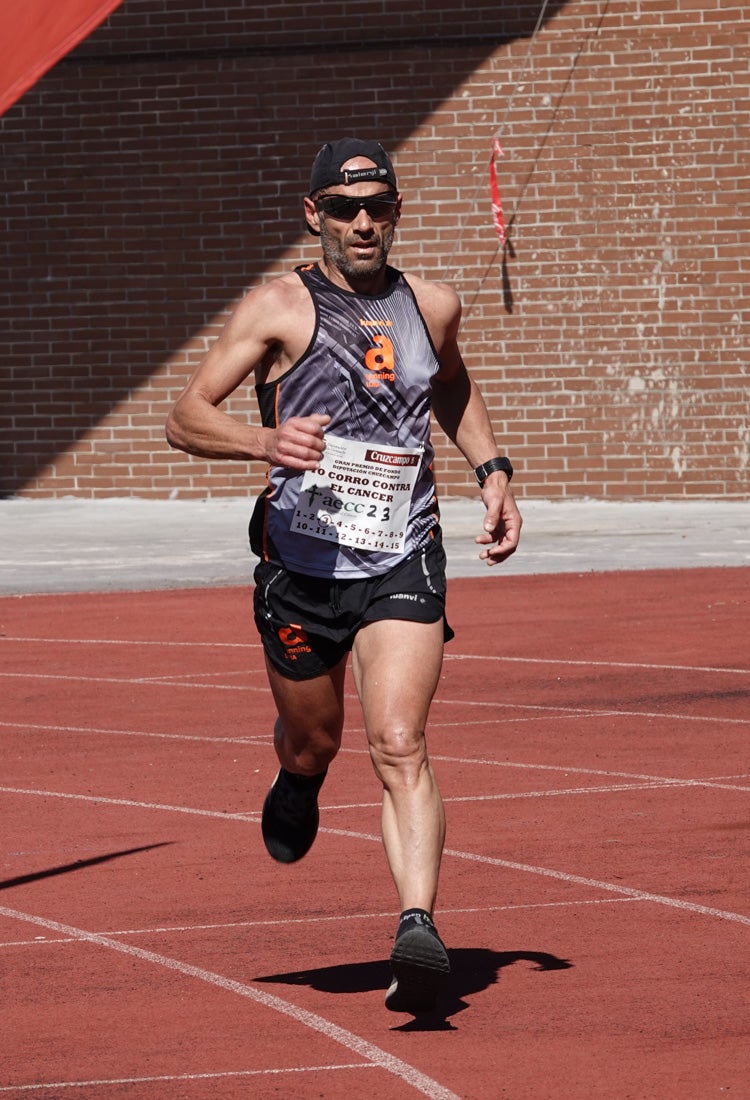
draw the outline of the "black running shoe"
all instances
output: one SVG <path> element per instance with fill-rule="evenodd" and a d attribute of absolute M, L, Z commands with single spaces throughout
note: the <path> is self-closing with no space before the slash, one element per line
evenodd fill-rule
<path fill-rule="evenodd" d="M 393 980 L 386 994 L 385 1005 L 391 1011 L 408 1013 L 415 1015 L 432 1011 L 435 1007 L 438 995 L 450 971 L 450 965 L 447 952 L 428 914 L 424 913 L 402 921 L 390 958 Z"/>
<path fill-rule="evenodd" d="M 282 863 L 293 863 L 305 856 L 314 842 L 319 826 L 318 794 L 326 773 L 311 777 L 294 775 L 281 768 L 265 800 L 262 813 L 262 833 L 266 848 L 273 859 Z"/>

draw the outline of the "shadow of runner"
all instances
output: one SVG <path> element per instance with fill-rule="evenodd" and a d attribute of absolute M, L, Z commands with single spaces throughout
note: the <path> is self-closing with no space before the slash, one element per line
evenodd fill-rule
<path fill-rule="evenodd" d="M 400 1026 L 395 1030 L 450 1030 L 449 1018 L 471 1007 L 467 999 L 497 983 L 500 970 L 520 962 L 532 963 L 536 971 L 551 971 L 569 969 L 573 964 L 548 952 L 522 950 L 501 952 L 483 948 L 456 948 L 448 951 L 451 963 L 451 973 L 438 1005 L 433 1012 L 421 1015 Z M 390 965 L 387 960 L 339 965 L 257 977 L 255 982 L 305 986 L 329 994 L 353 994 L 387 989 L 391 979 Z"/>

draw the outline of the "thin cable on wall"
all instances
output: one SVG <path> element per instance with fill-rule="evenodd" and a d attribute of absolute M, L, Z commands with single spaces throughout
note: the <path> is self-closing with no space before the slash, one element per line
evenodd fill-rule
<path fill-rule="evenodd" d="M 521 72 L 516 81 L 506 104 L 502 119 L 491 140 L 490 176 L 492 189 L 492 174 L 495 169 L 495 160 L 497 155 L 502 155 L 502 148 L 500 144 L 500 138 L 508 118 L 516 94 L 525 81 L 528 70 L 532 60 L 532 53 L 538 33 L 543 24 L 547 9 L 549 5 L 549 0 L 543 0 L 533 32 L 530 37 Z M 502 247 L 508 242 L 498 184 L 495 175 L 495 184 L 497 191 L 497 202 L 500 212 L 498 217 L 494 212 L 494 194 L 493 196 L 493 217 L 498 238 L 502 235 Z M 464 237 L 465 229 L 461 226 L 452 251 L 445 266 L 445 276 L 450 273 L 457 250 Z M 464 224 L 469 212 L 476 207 L 480 192 L 484 190 L 485 183 L 483 179 L 476 186 L 463 218 Z M 503 228 L 498 230 L 498 221 Z"/>
<path fill-rule="evenodd" d="M 558 116 L 561 104 L 572 81 L 573 75 L 582 54 L 592 39 L 599 34 L 610 0 L 602 0 L 596 24 L 581 41 L 569 67 L 567 75 L 552 116 L 523 183 L 512 214 L 507 223 L 504 216 L 497 173 L 497 159 L 505 154 L 499 140 L 509 116 L 516 93 L 524 85 L 532 60 L 532 51 L 535 40 L 543 23 L 550 0 L 544 0 L 529 45 L 521 74 L 516 81 L 508 101 L 500 124 L 493 135 L 489 167 L 489 185 L 493 224 L 498 243 L 467 310 L 468 315 L 492 268 L 497 252 L 501 251 L 501 271 L 504 305 L 507 312 L 513 312 L 513 299 L 508 268 L 508 258 L 516 258 L 512 238 L 514 224 L 521 204 Z M 448 263 L 449 268 L 464 234 L 461 230 Z M 479 190 L 484 186 L 479 182 L 472 201 L 472 208 L 476 205 Z"/>

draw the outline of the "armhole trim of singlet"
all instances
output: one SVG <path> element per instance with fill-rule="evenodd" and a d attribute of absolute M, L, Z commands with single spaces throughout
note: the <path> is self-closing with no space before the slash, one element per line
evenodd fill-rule
<path fill-rule="evenodd" d="M 437 365 L 438 372 L 440 368 L 440 358 L 434 343 L 428 326 L 418 302 L 414 290 L 405 274 L 401 272 L 401 280 L 411 298 L 424 330 L 427 340 L 435 358 Z"/>
<path fill-rule="evenodd" d="M 277 389 L 280 383 L 286 380 L 301 366 L 313 349 L 318 336 L 320 325 L 320 316 L 317 301 L 310 287 L 303 277 L 301 268 L 295 268 L 294 273 L 298 275 L 309 294 L 313 302 L 315 317 L 313 332 L 307 346 L 295 362 L 291 365 L 289 369 L 271 382 L 266 382 L 254 385 L 255 391 L 258 396 L 259 405 L 263 408 L 262 398 Z M 276 402 L 274 397 L 274 407 Z"/>

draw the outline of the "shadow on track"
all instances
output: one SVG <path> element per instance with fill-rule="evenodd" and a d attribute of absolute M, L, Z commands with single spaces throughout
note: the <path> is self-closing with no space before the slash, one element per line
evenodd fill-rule
<path fill-rule="evenodd" d="M 403 1031 L 418 1030 L 447 1030 L 452 1028 L 449 1018 L 470 1007 L 468 998 L 497 983 L 499 971 L 520 962 L 532 963 L 536 971 L 552 971 L 568 969 L 574 964 L 547 952 L 522 950 L 502 952 L 481 948 L 458 948 L 449 950 L 451 965 L 450 979 L 434 1012 L 422 1015 L 396 1028 Z M 258 982 L 306 986 L 319 991 L 336 995 L 362 993 L 387 988 L 392 977 L 388 960 L 347 964 L 264 976 L 253 979 Z"/>
<path fill-rule="evenodd" d="M 0 890 L 8 889 L 33 882 L 69 873 L 100 864 L 129 855 L 147 851 L 166 846 L 173 842 L 162 842 L 92 857 L 88 859 L 78 860 L 72 863 L 31 873 L 0 881 Z"/>

